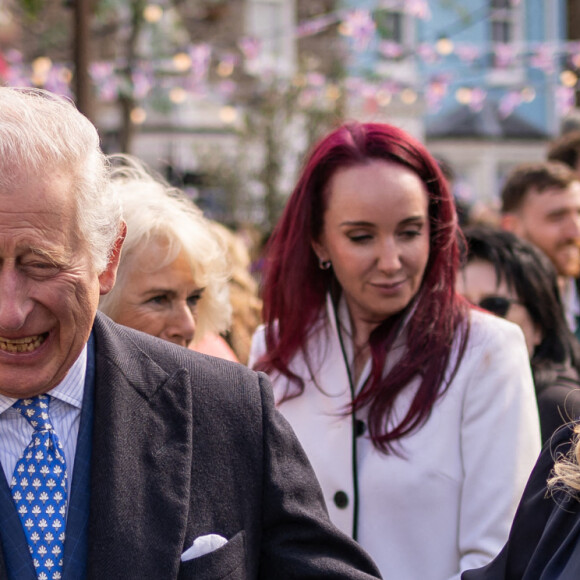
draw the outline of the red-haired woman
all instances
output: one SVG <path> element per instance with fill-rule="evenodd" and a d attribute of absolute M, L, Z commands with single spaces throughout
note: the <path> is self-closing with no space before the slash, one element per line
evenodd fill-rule
<path fill-rule="evenodd" d="M 538 417 L 526 346 L 519 326 L 470 308 L 454 291 L 458 257 L 456 216 L 452 197 L 437 164 L 423 146 L 404 132 L 390 125 L 352 123 L 335 130 L 314 148 L 270 242 L 265 264 L 263 292 L 265 327 L 255 335 L 251 365 L 272 375 L 280 410 L 294 427 L 319 477 L 333 522 L 360 542 L 374 558 L 385 578 L 408 580 L 446 580 L 491 560 L 504 544 L 518 501 L 540 448 Z"/>

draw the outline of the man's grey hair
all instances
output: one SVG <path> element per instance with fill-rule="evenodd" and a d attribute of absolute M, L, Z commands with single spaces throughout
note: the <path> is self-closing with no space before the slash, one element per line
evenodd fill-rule
<path fill-rule="evenodd" d="M 79 112 L 70 100 L 40 89 L 0 87 L 0 188 L 7 191 L 24 176 L 31 179 L 48 177 L 59 172 L 72 178 L 73 188 L 72 193 L 75 197 L 79 238 L 86 243 L 93 261 L 93 266 L 99 274 L 106 268 L 115 242 L 119 234 L 121 222 L 121 207 L 115 193 L 109 186 L 109 176 L 107 160 L 100 148 L 98 132 L 89 120 Z"/>

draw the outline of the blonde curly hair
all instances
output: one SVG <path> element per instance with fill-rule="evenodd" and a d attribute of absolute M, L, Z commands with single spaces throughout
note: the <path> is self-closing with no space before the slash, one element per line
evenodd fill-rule
<path fill-rule="evenodd" d="M 577 423 L 574 427 L 574 436 L 572 441 L 572 445 L 568 453 L 557 455 L 552 472 L 554 474 L 547 480 L 548 489 L 551 493 L 557 490 L 562 490 L 574 495 L 580 494 L 580 423 Z M 578 495 L 578 499 L 580 499 L 580 495 Z"/>
<path fill-rule="evenodd" d="M 179 190 L 171 186 L 160 176 L 149 169 L 139 160 L 128 155 L 117 154 L 108 157 L 113 168 L 111 172 L 112 186 L 121 201 L 123 217 L 127 224 L 127 234 L 123 247 L 115 286 L 110 293 L 101 297 L 99 309 L 112 318 L 116 317 L 124 286 L 131 273 L 135 256 L 151 245 L 162 243 L 167 250 L 162 263 L 152 265 L 155 269 L 164 267 L 174 261 L 183 249 L 188 258 L 193 278 L 204 291 L 198 306 L 194 345 L 202 339 L 207 332 L 220 333 L 229 330 L 232 309 L 229 300 L 228 282 L 230 271 L 223 241 L 214 233 L 210 221 L 205 218 L 200 209 Z"/>

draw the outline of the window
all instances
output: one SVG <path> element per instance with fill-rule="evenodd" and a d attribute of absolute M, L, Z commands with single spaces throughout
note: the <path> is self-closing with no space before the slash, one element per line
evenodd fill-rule
<path fill-rule="evenodd" d="M 378 36 L 381 40 L 385 40 L 400 44 L 404 44 L 403 23 L 404 14 L 400 11 L 380 9 L 375 11 L 374 15 L 374 19 Z"/>
<path fill-rule="evenodd" d="M 414 56 L 415 52 L 414 47 L 416 43 L 415 18 L 405 11 L 402 2 L 382 2 L 382 6 L 373 11 L 373 17 L 376 27 L 378 57 L 375 71 L 380 75 L 402 83 L 414 83 L 417 79 L 417 70 Z"/>
<path fill-rule="evenodd" d="M 523 9 L 524 3 L 511 0 L 489 0 L 489 54 L 491 70 L 489 80 L 492 84 L 501 85 L 510 85 L 523 82 L 524 70 L 519 51 L 524 39 L 524 18 Z"/>
<path fill-rule="evenodd" d="M 260 48 L 258 62 L 254 63 L 257 73 L 266 69 L 274 70 L 283 74 L 291 74 L 294 66 L 294 26 L 295 22 L 294 13 L 294 0 L 250 0 L 247 4 L 246 23 L 246 34 L 260 42 Z"/>
<path fill-rule="evenodd" d="M 490 5 L 490 13 L 491 39 L 493 44 L 501 43 L 502 44 L 508 44 L 516 41 L 515 34 L 515 8 L 512 4 L 512 0 L 491 0 Z"/>

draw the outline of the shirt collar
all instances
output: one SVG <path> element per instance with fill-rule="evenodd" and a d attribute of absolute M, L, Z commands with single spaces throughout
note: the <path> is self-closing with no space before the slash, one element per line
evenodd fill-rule
<path fill-rule="evenodd" d="M 579 299 L 575 278 L 569 277 L 564 279 L 563 290 L 561 296 L 564 307 L 565 315 L 571 329 L 575 329 L 577 325 L 576 318 L 580 313 L 580 297 Z"/>
<path fill-rule="evenodd" d="M 63 380 L 55 387 L 46 393 L 53 397 L 73 406 L 79 409 L 82 407 L 82 403 L 87 363 L 87 346 L 86 343 L 81 353 L 72 366 Z M 0 394 L 0 414 L 12 406 L 17 399 Z"/>

